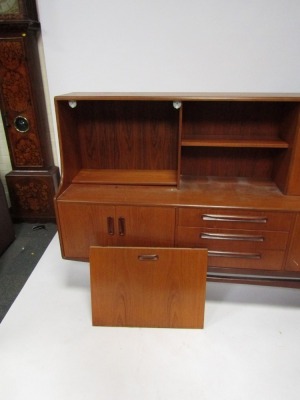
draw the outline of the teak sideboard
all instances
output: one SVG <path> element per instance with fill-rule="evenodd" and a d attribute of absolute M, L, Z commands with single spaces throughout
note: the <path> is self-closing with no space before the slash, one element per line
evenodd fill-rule
<path fill-rule="evenodd" d="M 62 254 L 65 259 L 88 260 L 90 246 L 143 246 L 192 248 L 196 247 L 208 249 L 208 279 L 264 284 L 300 287 L 300 94 L 274 94 L 120 93 L 72 93 L 55 98 L 61 158 L 62 181 L 55 199 L 55 204 Z"/>

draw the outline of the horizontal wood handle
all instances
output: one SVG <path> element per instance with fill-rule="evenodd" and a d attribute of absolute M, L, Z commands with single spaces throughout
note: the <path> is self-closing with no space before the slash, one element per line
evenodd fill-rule
<path fill-rule="evenodd" d="M 203 214 L 201 219 L 208 221 L 215 221 L 234 222 L 238 222 L 249 223 L 247 222 L 254 223 L 267 223 L 267 219 L 266 217 L 262 217 L 244 216 L 244 217 L 233 215 L 227 215 L 207 214 Z"/>
<path fill-rule="evenodd" d="M 200 234 L 200 238 L 202 239 L 215 240 L 224 240 L 243 241 L 258 242 L 262 242 L 266 239 L 262 236 L 255 235 L 235 234 L 234 234 L 212 233 L 210 233 L 204 232 Z"/>
<path fill-rule="evenodd" d="M 222 257 L 233 258 L 255 259 L 261 259 L 261 254 L 257 253 L 248 253 L 236 252 L 218 251 L 208 251 L 208 256 Z"/>
<path fill-rule="evenodd" d="M 141 254 L 143 255 L 139 255 L 138 258 L 139 261 L 155 261 L 159 260 L 159 255 L 155 254 Z"/>

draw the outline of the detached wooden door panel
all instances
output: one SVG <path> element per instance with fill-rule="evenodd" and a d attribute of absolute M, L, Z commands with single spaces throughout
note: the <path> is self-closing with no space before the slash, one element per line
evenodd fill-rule
<path fill-rule="evenodd" d="M 207 251 L 203 249 L 197 249 L 113 247 L 91 247 L 90 252 L 91 292 L 93 325 L 108 326 L 147 327 L 188 328 L 203 328 L 206 282 L 207 260 Z"/>
<path fill-rule="evenodd" d="M 114 220 L 115 206 L 103 206 L 84 204 L 58 202 L 58 209 L 60 225 L 60 230 L 63 256 L 67 258 L 82 259 L 87 260 L 89 256 L 89 247 L 92 245 L 113 245 L 115 238 L 114 225 Z"/>
<path fill-rule="evenodd" d="M 123 246 L 147 246 L 174 247 L 175 217 L 175 209 L 170 207 L 158 207 L 118 206 L 116 208 L 116 212 L 118 227 L 118 245 Z"/>

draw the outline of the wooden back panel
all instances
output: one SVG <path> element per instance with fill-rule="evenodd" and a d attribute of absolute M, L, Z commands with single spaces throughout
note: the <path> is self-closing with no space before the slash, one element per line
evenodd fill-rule
<path fill-rule="evenodd" d="M 122 169 L 177 170 L 178 124 L 178 113 L 173 107 L 171 102 L 160 102 L 112 101 L 98 102 L 88 101 L 78 103 L 78 129 L 80 141 L 81 156 L 83 168 L 90 169 L 96 168 L 103 169 Z"/>

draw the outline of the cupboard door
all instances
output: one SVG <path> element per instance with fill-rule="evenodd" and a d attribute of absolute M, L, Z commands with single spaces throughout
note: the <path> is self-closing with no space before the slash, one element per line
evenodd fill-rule
<path fill-rule="evenodd" d="M 90 256 L 91 286 L 91 293 L 93 325 L 106 326 L 149 327 L 180 328 L 203 328 L 206 284 L 207 258 L 207 251 L 203 249 L 185 249 L 144 247 L 91 247 Z"/>
<path fill-rule="evenodd" d="M 124 246 L 170 246 L 174 246 L 175 214 L 175 209 L 170 207 L 151 207 L 119 206 L 116 209 L 116 214 L 117 218 L 116 222 L 118 231 L 118 244 Z"/>
<path fill-rule="evenodd" d="M 58 202 L 58 210 L 60 225 L 60 232 L 63 256 L 67 258 L 82 259 L 88 259 L 89 255 L 89 247 L 92 245 L 113 245 L 115 238 L 115 230 L 114 226 L 115 212 L 115 206 L 109 206 Z"/>
<path fill-rule="evenodd" d="M 290 248 L 286 266 L 285 270 L 291 271 L 300 272 L 300 248 L 299 244 L 300 234 L 300 214 L 298 214 L 295 225 L 291 242 L 291 246 Z"/>

